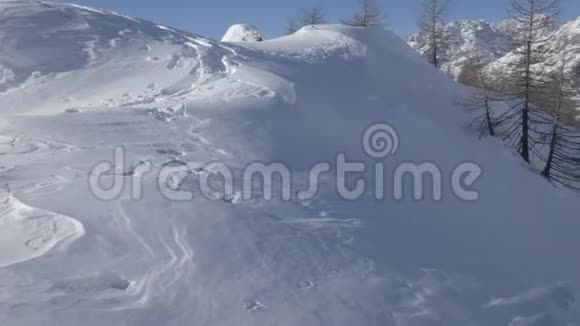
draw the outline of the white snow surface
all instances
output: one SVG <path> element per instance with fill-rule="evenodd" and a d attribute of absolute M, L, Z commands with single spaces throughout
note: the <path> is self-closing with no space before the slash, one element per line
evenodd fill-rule
<path fill-rule="evenodd" d="M 224 42 L 260 42 L 266 39 L 265 38 L 264 35 L 254 26 L 246 24 L 233 24 L 227 31 L 223 37 L 221 41 Z"/>
<path fill-rule="evenodd" d="M 555 188 L 527 168 L 511 151 L 495 141 L 483 139 L 467 127 L 471 118 L 454 105 L 456 96 L 470 92 L 424 62 L 404 41 L 388 31 L 335 26 L 306 27 L 294 35 L 258 43 L 222 43 L 107 11 L 44 1 L 0 1 L 0 63 L 4 76 L 0 99 L 0 320 L 1 326 L 92 325 L 178 326 L 187 325 L 326 325 L 405 326 L 428 325 L 579 325 L 580 311 L 576 299 L 580 282 L 578 195 Z M 209 200 L 198 195 L 187 201 L 169 201 L 161 195 L 154 172 L 170 162 L 185 162 L 195 171 L 179 186 L 191 190 L 199 183 L 197 167 L 216 160 L 239 170 L 251 162 L 282 162 L 290 166 L 300 190 L 313 163 L 334 160 L 340 151 L 351 161 L 364 161 L 372 167 L 378 162 L 362 153 L 361 137 L 368 125 L 387 122 L 400 133 L 399 152 L 384 160 L 387 177 L 399 163 L 431 161 L 439 166 L 449 184 L 449 175 L 459 163 L 477 162 L 485 173 L 473 187 L 481 193 L 479 201 L 463 202 L 446 189 L 443 200 L 375 200 L 371 192 L 357 202 L 340 199 L 335 190 L 336 176 L 328 174 L 314 200 Z M 125 148 L 126 170 L 112 172 L 103 182 L 120 175 L 127 183 L 142 175 L 143 193 L 141 200 L 132 198 L 130 186 L 113 201 L 98 200 L 88 189 L 88 175 L 95 164 L 112 160 L 114 146 Z M 143 173 L 144 162 L 153 162 L 153 172 Z"/>

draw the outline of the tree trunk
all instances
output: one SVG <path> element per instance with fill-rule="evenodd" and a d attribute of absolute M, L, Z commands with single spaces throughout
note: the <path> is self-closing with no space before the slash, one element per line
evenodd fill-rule
<path fill-rule="evenodd" d="M 554 161 L 555 149 L 557 142 L 557 134 L 558 124 L 557 120 L 554 124 L 551 136 L 552 137 L 551 139 L 549 153 L 544 171 L 543 170 L 542 174 L 546 179 L 551 180 L 551 176 L 552 166 Z"/>
<path fill-rule="evenodd" d="M 485 101 L 486 115 L 486 119 L 490 135 L 493 136 L 495 136 L 495 132 L 491 118 L 490 110 L 489 105 L 489 99 L 486 98 Z"/>
<path fill-rule="evenodd" d="M 526 51 L 525 84 L 524 105 L 522 113 L 522 134 L 520 144 L 520 152 L 522 157 L 525 161 L 529 163 L 530 162 L 529 129 L 529 111 L 530 107 L 531 77 L 532 46 L 532 42 L 529 40 L 526 45 Z"/>

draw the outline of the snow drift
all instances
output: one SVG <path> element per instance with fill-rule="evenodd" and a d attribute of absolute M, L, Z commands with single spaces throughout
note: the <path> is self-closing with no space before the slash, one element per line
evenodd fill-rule
<path fill-rule="evenodd" d="M 8 223 L 13 240 L 0 242 L 0 313 L 3 325 L 233 325 L 549 325 L 580 323 L 580 311 L 575 301 L 580 280 L 580 264 L 574 251 L 579 245 L 578 195 L 557 190 L 529 170 L 507 149 L 494 141 L 482 140 L 465 126 L 471 120 L 454 105 L 456 96 L 470 92 L 428 65 L 396 35 L 380 29 L 366 30 L 342 26 L 312 26 L 288 37 L 256 43 L 222 43 L 105 11 L 51 2 L 13 1 L 1 3 L 0 30 L 10 35 L 12 45 L 2 47 L 2 60 L 3 71 L 13 71 L 0 96 L 0 182 L 3 192 L 0 223 Z M 220 162 L 239 172 L 250 162 L 281 162 L 290 167 L 299 187 L 315 162 L 336 161 L 337 152 L 371 167 L 384 162 L 386 179 L 400 163 L 429 161 L 439 166 L 448 185 L 450 172 L 463 162 L 476 162 L 485 172 L 473 187 L 479 192 L 479 201 L 462 201 L 446 186 L 442 200 L 375 199 L 370 184 L 364 197 L 355 201 L 344 200 L 335 192 L 338 176 L 327 174 L 313 200 L 209 200 L 197 195 L 186 201 L 168 201 L 160 192 L 156 172 L 176 162 L 192 167 L 190 173 L 176 185 L 182 189 L 195 189 L 207 163 Z M 98 200 L 88 189 L 88 177 L 96 164 L 113 159 L 113 149 L 123 147 L 126 167 L 103 175 L 105 185 L 116 177 L 126 181 L 124 191 L 111 200 Z M 361 142 L 364 131 L 376 122 L 394 126 L 401 141 L 397 154 L 378 161 L 366 155 Z M 28 41 L 32 34 L 53 31 L 54 48 L 39 59 L 40 43 Z M 47 239 L 40 248 L 21 245 L 38 232 Z M 142 196 L 137 200 L 130 185 L 138 176 L 143 183 Z M 145 172 L 146 163 L 151 163 L 153 171 Z M 59 227 L 44 227 L 50 220 Z"/>

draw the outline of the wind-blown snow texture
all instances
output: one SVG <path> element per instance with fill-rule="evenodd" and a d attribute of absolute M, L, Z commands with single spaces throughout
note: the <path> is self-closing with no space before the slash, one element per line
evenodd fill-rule
<path fill-rule="evenodd" d="M 468 92 L 425 63 L 405 42 L 388 31 L 337 26 L 308 27 L 291 36 L 259 43 L 221 43 L 109 12 L 41 1 L 6 1 L 0 3 L 1 59 L 4 89 L 0 95 L 0 301 L 0 324 L 9 326 L 84 325 L 215 325 L 383 325 L 574 325 L 580 322 L 580 312 L 575 300 L 580 282 L 578 196 L 557 190 L 523 166 L 511 152 L 496 142 L 481 140 L 465 126 L 470 119 L 454 106 L 455 96 Z M 218 160 L 238 169 L 251 161 L 285 162 L 303 177 L 312 163 L 332 159 L 340 151 L 351 159 L 376 163 L 363 155 L 360 140 L 365 128 L 376 122 L 387 122 L 399 131 L 401 142 L 398 154 L 384 162 L 390 172 L 399 162 L 435 162 L 447 173 L 464 160 L 480 163 L 485 174 L 476 185 L 481 197 L 477 202 L 462 202 L 447 191 L 443 201 L 376 201 L 371 194 L 356 202 L 341 200 L 333 189 L 334 177 L 326 178 L 315 201 L 209 201 L 198 196 L 188 202 L 171 202 L 160 196 L 153 173 L 144 175 L 144 198 L 133 201 L 128 190 L 115 201 L 99 201 L 88 191 L 87 178 L 92 165 L 112 159 L 113 147 L 124 146 L 129 168 L 121 174 L 127 179 L 140 173 L 144 161 L 152 161 L 156 169 L 176 159 L 196 166 Z M 198 181 L 193 175 L 181 187 L 193 187 Z"/>

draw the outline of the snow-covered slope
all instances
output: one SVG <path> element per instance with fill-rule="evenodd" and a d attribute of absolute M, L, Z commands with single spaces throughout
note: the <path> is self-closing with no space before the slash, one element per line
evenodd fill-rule
<path fill-rule="evenodd" d="M 265 40 L 264 35 L 255 27 L 251 25 L 245 24 L 233 24 L 227 31 L 223 37 L 221 41 L 224 42 L 260 42 Z"/>
<path fill-rule="evenodd" d="M 0 22 L 3 56 L 2 67 L 16 75 L 0 94 L 0 222 L 0 324 L 9 326 L 48 325 L 175 325 L 381 325 L 573 325 L 580 322 L 580 310 L 575 301 L 580 280 L 580 265 L 575 250 L 580 245 L 577 195 L 556 189 L 528 170 L 502 144 L 480 139 L 465 126 L 470 119 L 455 106 L 455 97 L 468 91 L 425 63 L 404 41 L 388 31 L 340 26 L 306 27 L 294 35 L 258 43 L 221 43 L 103 11 L 42 1 L 3 1 Z M 195 191 L 216 168 L 207 164 L 221 161 L 233 170 L 237 186 L 242 184 L 239 174 L 251 162 L 282 162 L 291 169 L 293 191 L 304 189 L 313 163 L 336 162 L 338 153 L 367 164 L 367 188 L 360 200 L 343 200 L 335 190 L 344 178 L 334 173 L 324 174 L 314 199 L 243 199 L 238 195 L 211 201 Z M 443 200 L 414 200 L 409 192 L 402 201 L 393 199 L 392 176 L 398 164 L 427 161 L 439 166 L 444 180 Z M 398 151 L 382 161 L 367 156 L 360 141 L 369 126 L 385 122 L 397 130 Z M 124 164 L 101 177 L 104 187 L 119 179 L 126 185 L 119 195 L 102 201 L 88 189 L 94 166 L 113 159 L 113 153 L 122 149 Z M 477 162 L 485 174 L 471 187 L 479 191 L 479 201 L 462 201 L 452 192 L 452 172 L 462 162 Z M 383 162 L 387 189 L 383 200 L 377 200 L 370 172 Z M 167 184 L 196 194 L 181 202 L 163 197 Z M 188 166 L 183 180 L 156 177 L 172 165 Z M 51 31 L 53 42 L 30 41 L 31 32 Z M 348 175 L 349 187 L 354 187 L 355 175 Z"/>

